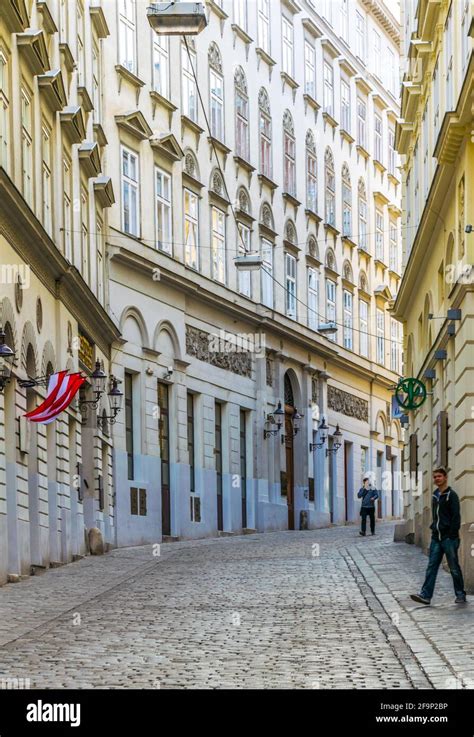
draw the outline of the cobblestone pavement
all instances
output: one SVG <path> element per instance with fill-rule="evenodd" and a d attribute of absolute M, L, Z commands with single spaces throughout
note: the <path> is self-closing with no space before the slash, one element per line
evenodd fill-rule
<path fill-rule="evenodd" d="M 359 538 L 354 526 L 313 531 L 268 533 L 161 545 L 160 557 L 154 556 L 152 546 L 116 550 L 103 557 L 88 558 L 0 588 L 0 677 L 29 678 L 32 688 L 226 688 L 411 688 L 474 687 L 473 604 L 455 608 L 449 573 L 441 571 L 433 608 L 418 608 L 407 595 L 419 590 L 427 559 L 417 548 L 393 541 L 393 524 L 378 525 L 376 537 Z"/>

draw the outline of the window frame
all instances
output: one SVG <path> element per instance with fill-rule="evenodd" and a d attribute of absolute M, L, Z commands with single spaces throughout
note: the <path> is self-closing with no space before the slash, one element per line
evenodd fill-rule
<path fill-rule="evenodd" d="M 173 188 L 172 175 L 155 164 L 154 170 L 155 196 L 155 244 L 158 250 L 173 255 Z M 160 177 L 166 184 L 169 192 L 169 199 L 163 194 L 159 192 L 158 181 Z M 159 212 L 167 213 L 165 229 L 159 227 L 160 221 Z M 159 234 L 165 232 L 166 229 L 169 239 L 160 241 Z"/>
<path fill-rule="evenodd" d="M 120 147 L 121 159 L 120 157 L 121 168 L 121 220 L 123 232 L 135 237 L 140 238 L 140 217 L 141 205 L 140 198 L 141 194 L 140 189 L 140 160 L 139 153 L 121 143 Z M 128 185 L 136 194 L 135 203 L 136 201 L 136 232 L 125 229 L 125 186 Z M 135 159 L 136 175 L 138 179 L 132 180 L 131 176 L 124 174 L 124 152 Z M 129 218 L 131 221 L 131 216 L 129 213 Z"/>

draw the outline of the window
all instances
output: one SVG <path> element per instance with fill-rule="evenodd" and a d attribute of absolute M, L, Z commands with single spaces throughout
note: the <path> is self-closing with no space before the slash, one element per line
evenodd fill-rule
<path fill-rule="evenodd" d="M 98 46 L 94 42 L 92 50 L 92 99 L 94 108 L 93 113 L 93 123 L 99 123 L 101 119 L 102 96 L 101 93 L 101 74 L 100 51 Z"/>
<path fill-rule="evenodd" d="M 361 446 L 361 475 L 363 476 L 364 473 L 368 471 L 368 466 L 369 450 L 367 447 Z"/>
<path fill-rule="evenodd" d="M 414 186 L 414 223 L 415 227 L 418 226 L 420 219 L 420 182 L 419 159 L 419 138 L 415 145 L 413 155 Z"/>
<path fill-rule="evenodd" d="M 423 114 L 422 121 L 423 153 L 423 178 L 424 198 L 426 201 L 430 183 L 430 167 L 429 144 L 428 105 L 427 101 Z"/>
<path fill-rule="evenodd" d="M 365 63 L 366 59 L 366 27 L 365 18 L 356 10 L 356 54 L 361 61 Z"/>
<path fill-rule="evenodd" d="M 334 159 L 331 150 L 327 147 L 325 155 L 325 215 L 326 223 L 335 227 L 335 180 Z"/>
<path fill-rule="evenodd" d="M 122 146 L 122 227 L 125 232 L 138 237 L 139 235 L 139 166 L 138 155 Z"/>
<path fill-rule="evenodd" d="M 397 64 L 395 54 L 391 48 L 387 48 L 387 56 L 388 60 L 387 67 L 387 84 L 389 92 L 394 96 L 397 96 L 397 88 L 398 84 L 397 71 Z"/>
<path fill-rule="evenodd" d="M 249 122 L 247 84 L 244 72 L 241 67 L 238 67 L 234 75 L 235 95 L 235 120 L 236 154 L 246 161 L 248 161 L 250 156 L 249 151 Z"/>
<path fill-rule="evenodd" d="M 315 49 L 313 45 L 307 41 L 305 41 L 304 50 L 304 58 L 305 62 L 304 69 L 304 77 L 305 93 L 314 99 L 316 98 L 316 74 L 315 53 Z"/>
<path fill-rule="evenodd" d="M 65 257 L 71 264 L 73 260 L 72 251 L 73 217 L 72 198 L 72 169 L 71 160 L 65 155 L 63 159 L 63 251 Z"/>
<path fill-rule="evenodd" d="M 28 204 L 32 206 L 32 192 L 33 160 L 32 121 L 32 111 L 31 98 L 24 88 L 21 88 L 21 110 L 22 132 L 22 177 L 23 195 Z"/>
<path fill-rule="evenodd" d="M 376 113 L 374 117 L 374 159 L 383 164 L 383 155 L 382 153 L 383 149 L 382 126 L 382 120 L 381 116 Z"/>
<path fill-rule="evenodd" d="M 158 35 L 152 31 L 153 35 L 153 89 L 165 98 L 169 98 L 169 37 L 164 35 Z"/>
<path fill-rule="evenodd" d="M 247 518 L 247 441 L 246 436 L 247 414 L 245 410 L 240 409 L 239 413 L 240 425 L 240 471 L 241 493 L 242 515 L 242 528 L 244 529 L 248 527 Z"/>
<path fill-rule="evenodd" d="M 197 75 L 196 59 L 197 59 L 195 51 L 188 46 L 189 52 L 184 45 L 181 48 L 182 72 L 182 98 L 183 114 L 193 121 L 197 123 L 198 116 L 196 83 L 194 77 L 193 68 Z"/>
<path fill-rule="evenodd" d="M 341 101 L 341 128 L 349 133 L 350 133 L 351 129 L 351 115 L 350 92 L 350 86 L 345 80 L 341 79 L 340 87 Z"/>
<path fill-rule="evenodd" d="M 210 69 L 209 71 L 210 103 L 210 121 L 211 135 L 220 141 L 224 141 L 224 97 L 222 67 L 220 53 L 215 44 L 211 44 L 209 52 Z"/>
<path fill-rule="evenodd" d="M 306 137 L 306 208 L 312 212 L 317 213 L 317 166 L 316 149 L 314 136 L 311 130 L 308 130 Z"/>
<path fill-rule="evenodd" d="M 251 232 L 249 227 L 239 222 L 238 227 L 239 234 L 238 237 L 238 250 L 240 257 L 251 251 Z M 242 270 L 238 269 L 238 289 L 241 294 L 250 298 L 251 296 L 251 272 L 247 270 Z"/>
<path fill-rule="evenodd" d="M 396 154 L 395 149 L 395 131 L 393 127 L 389 127 L 388 134 L 388 172 L 394 176 L 395 176 L 395 158 Z"/>
<path fill-rule="evenodd" d="M 247 0 L 234 0 L 234 23 L 247 32 L 248 28 L 248 17 Z"/>
<path fill-rule="evenodd" d="M 396 223 L 390 222 L 389 231 L 389 268 L 394 272 L 398 273 L 398 247 L 397 228 Z"/>
<path fill-rule="evenodd" d="M 296 304 L 296 279 L 297 259 L 292 255 L 286 252 L 285 257 L 285 269 L 286 291 L 286 315 L 295 319 L 297 315 Z"/>
<path fill-rule="evenodd" d="M 367 206 L 365 186 L 362 180 L 359 183 L 359 247 L 364 250 L 368 250 L 367 229 Z"/>
<path fill-rule="evenodd" d="M 125 425 L 125 433 L 128 473 L 128 479 L 130 480 L 134 478 L 134 423 L 133 400 L 133 377 L 129 372 L 125 372 L 124 383 Z"/>
<path fill-rule="evenodd" d="M 293 25 L 288 19 L 283 16 L 282 19 L 282 70 L 287 73 L 290 77 L 294 77 L 294 66 L 293 43 Z"/>
<path fill-rule="evenodd" d="M 184 193 L 184 230 L 185 252 L 185 261 L 186 265 L 196 270 L 199 270 L 199 205 L 197 195 L 185 188 Z"/>
<path fill-rule="evenodd" d="M 214 436 L 215 440 L 214 445 L 215 469 L 216 475 L 217 509 L 217 524 L 218 530 L 223 530 L 223 440 L 222 425 L 223 415 L 222 406 L 219 402 L 215 402 L 215 421 Z"/>
<path fill-rule="evenodd" d="M 156 242 L 158 249 L 170 254 L 172 253 L 172 183 L 171 176 L 160 169 L 155 167 L 155 190 L 156 212 Z"/>
<path fill-rule="evenodd" d="M 326 279 L 326 320 L 328 323 L 332 322 L 336 322 L 336 283 L 330 279 Z M 328 336 L 330 339 L 335 341 L 335 334 Z"/>
<path fill-rule="evenodd" d="M 86 283 L 90 284 L 90 251 L 89 228 L 89 197 L 86 188 L 83 188 L 81 192 L 81 243 L 80 264 L 79 269 Z"/>
<path fill-rule="evenodd" d="M 9 165 L 9 140 L 10 136 L 9 127 L 9 99 L 8 94 L 9 90 L 8 83 L 8 68 L 6 55 L 0 50 L 0 165 L 8 172 L 10 168 Z"/>
<path fill-rule="evenodd" d="M 99 302 L 103 305 L 105 300 L 104 281 L 104 259 L 103 261 L 104 244 L 103 235 L 104 233 L 102 220 L 98 217 L 96 225 L 96 247 L 97 261 L 96 266 L 97 270 L 96 295 Z"/>
<path fill-rule="evenodd" d="M 353 296 L 351 292 L 344 290 L 343 293 L 344 322 L 344 347 L 351 350 L 353 349 Z"/>
<path fill-rule="evenodd" d="M 369 343 L 368 336 L 369 314 L 369 306 L 367 302 L 363 300 L 359 300 L 359 329 L 360 355 L 369 358 Z"/>
<path fill-rule="evenodd" d="M 296 182 L 295 159 L 295 142 L 293 121 L 289 111 L 285 111 L 283 123 L 284 133 L 284 192 L 288 193 L 293 196 L 296 196 Z"/>
<path fill-rule="evenodd" d="M 342 191 L 343 223 L 343 236 L 352 238 L 352 193 L 350 175 L 347 164 L 344 164 L 342 170 Z"/>
<path fill-rule="evenodd" d="M 376 210 L 375 217 L 376 230 L 375 235 L 375 258 L 384 263 L 384 235 L 383 214 L 380 210 Z"/>
<path fill-rule="evenodd" d="M 226 265 L 225 261 L 226 255 L 225 232 L 225 213 L 215 207 L 211 207 L 212 230 L 211 237 L 211 264 L 212 278 L 222 283 L 226 282 Z"/>
<path fill-rule="evenodd" d="M 272 129 L 268 96 L 265 90 L 262 88 L 259 95 L 259 127 L 260 149 L 260 168 L 263 175 L 271 179 L 272 175 Z"/>
<path fill-rule="evenodd" d="M 454 106 L 454 92 L 453 85 L 454 81 L 453 56 L 453 3 L 451 3 L 445 29 L 445 53 L 446 97 L 446 111 L 451 111 Z"/>
<path fill-rule="evenodd" d="M 400 371 L 400 362 L 399 358 L 400 354 L 399 347 L 399 323 L 393 318 L 391 318 L 391 361 L 390 366 L 392 371 L 396 372 L 398 374 Z"/>
<path fill-rule="evenodd" d="M 268 55 L 270 52 L 270 35 L 269 31 L 270 17 L 270 0 L 258 0 L 258 41 L 259 47 L 263 49 Z"/>
<path fill-rule="evenodd" d="M 188 453 L 190 472 L 190 494 L 192 495 L 196 493 L 195 462 L 195 438 L 194 415 L 194 404 L 195 400 L 194 395 L 188 392 L 187 395 L 187 431 Z M 194 506 L 193 499 L 191 499 L 191 520 L 194 520 Z"/>
<path fill-rule="evenodd" d="M 340 31 L 342 39 L 347 43 L 349 36 L 349 0 L 341 0 L 340 7 Z"/>
<path fill-rule="evenodd" d="M 382 78 L 382 61 L 381 42 L 381 38 L 378 32 L 374 29 L 372 30 L 373 48 L 373 67 L 375 75 L 381 80 Z"/>
<path fill-rule="evenodd" d="M 385 331 L 385 315 L 383 310 L 377 309 L 376 314 L 376 334 L 377 356 L 377 363 L 384 365 L 385 363 L 385 351 L 384 347 Z"/>
<path fill-rule="evenodd" d="M 273 309 L 274 304 L 273 295 L 273 244 L 266 239 L 262 239 L 262 254 L 263 262 L 261 270 L 261 302 L 266 306 Z"/>
<path fill-rule="evenodd" d="M 308 327 L 314 330 L 318 330 L 319 320 L 319 303 L 318 280 L 318 273 L 316 269 L 312 268 L 308 268 Z"/>
<path fill-rule="evenodd" d="M 323 103 L 324 111 L 333 117 L 334 115 L 334 93 L 333 70 L 332 64 L 324 60 L 324 80 Z"/>
<path fill-rule="evenodd" d="M 136 13 L 135 0 L 120 0 L 119 9 L 119 63 L 135 75 L 137 71 L 136 56 Z"/>
<path fill-rule="evenodd" d="M 85 75 L 86 71 L 85 58 L 85 50 L 84 43 L 85 33 L 84 14 L 84 10 L 82 6 L 82 2 L 78 1 L 77 4 L 77 63 L 78 85 L 82 87 L 86 85 Z"/>
<path fill-rule="evenodd" d="M 434 130 L 434 134 L 435 140 L 439 132 L 440 116 L 440 89 L 439 66 L 439 58 L 438 58 L 435 65 L 433 75 L 432 85 L 433 89 L 433 112 Z"/>
<path fill-rule="evenodd" d="M 357 143 L 364 148 L 366 148 L 366 104 L 359 96 L 357 99 Z"/>
<path fill-rule="evenodd" d="M 461 41 L 462 47 L 461 51 L 462 63 L 462 72 L 465 73 L 471 47 L 470 38 L 468 31 L 469 29 L 469 20 L 470 0 L 464 0 L 462 13 L 461 34 Z"/>
<path fill-rule="evenodd" d="M 68 14 L 69 6 L 69 0 L 60 0 L 59 11 L 59 39 L 61 43 L 67 42 L 68 38 L 68 32 L 69 18 Z"/>
<path fill-rule="evenodd" d="M 45 230 L 52 236 L 52 208 L 53 198 L 52 181 L 51 162 L 52 158 L 51 153 L 51 131 L 48 126 L 43 125 L 42 130 L 42 195 L 43 199 L 42 206 L 42 219 Z"/>

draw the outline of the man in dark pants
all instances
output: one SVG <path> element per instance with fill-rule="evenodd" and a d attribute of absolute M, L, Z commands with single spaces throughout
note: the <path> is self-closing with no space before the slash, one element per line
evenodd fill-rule
<path fill-rule="evenodd" d="M 458 549 L 460 544 L 459 531 L 461 522 L 459 498 L 455 491 L 448 485 L 447 471 L 443 468 L 436 468 L 433 474 L 434 482 L 437 488 L 433 494 L 432 507 L 432 515 L 433 521 L 430 527 L 432 531 L 432 539 L 429 554 L 429 560 L 425 580 L 420 595 L 411 595 L 412 600 L 429 606 L 434 591 L 437 574 L 444 555 L 446 555 L 447 562 L 451 573 L 456 597 L 455 603 L 466 603 L 466 593 L 464 589 L 463 575 L 458 560 Z"/>
<path fill-rule="evenodd" d="M 370 479 L 368 475 L 367 475 L 363 477 L 363 485 L 358 494 L 358 498 L 362 498 L 361 512 L 360 510 L 361 520 L 361 529 L 359 533 L 362 537 L 366 535 L 366 531 L 367 515 L 370 519 L 371 534 L 375 535 L 375 502 L 378 498 L 378 492 L 374 489 L 372 489 L 369 482 Z"/>

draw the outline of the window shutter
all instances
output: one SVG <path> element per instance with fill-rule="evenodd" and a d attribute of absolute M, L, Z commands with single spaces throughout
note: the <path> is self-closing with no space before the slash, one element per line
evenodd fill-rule
<path fill-rule="evenodd" d="M 134 487 L 133 486 L 130 490 L 131 510 L 131 515 L 138 515 L 138 489 Z"/>
<path fill-rule="evenodd" d="M 147 494 L 146 489 L 139 489 L 139 512 L 141 516 L 146 516 L 147 514 Z"/>

